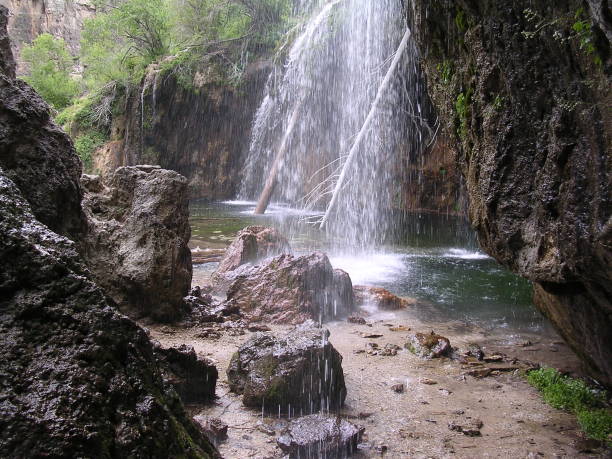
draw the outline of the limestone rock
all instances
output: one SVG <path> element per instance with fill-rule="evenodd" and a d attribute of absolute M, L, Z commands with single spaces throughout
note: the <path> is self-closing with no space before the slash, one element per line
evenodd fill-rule
<path fill-rule="evenodd" d="M 276 441 L 279 446 L 290 458 L 309 457 L 322 457 L 345 458 L 349 457 L 355 452 L 365 430 L 365 427 L 358 426 L 338 417 L 322 415 L 309 415 L 291 421 Z"/>
<path fill-rule="evenodd" d="M 144 330 L 119 313 L 100 288 L 90 280 L 91 275 L 78 256 L 73 242 L 55 233 L 35 219 L 29 206 L 13 183 L 0 169 L 0 272 L 1 298 L 0 345 L 2 352 L 0 363 L 2 406 L 0 413 L 0 450 L 14 457 L 63 457 L 68 453 L 76 457 L 159 457 L 160 452 L 169 457 L 207 458 L 218 456 L 215 450 L 188 418 L 175 392 L 164 382 L 150 342 Z"/>
<path fill-rule="evenodd" d="M 204 403 L 209 402 L 214 399 L 216 384 L 218 377 L 217 369 L 213 363 L 198 356 L 193 348 L 184 344 L 177 347 L 163 348 L 159 345 L 155 347 L 155 354 L 162 362 L 171 383 L 181 398 L 184 403 Z"/>
<path fill-rule="evenodd" d="M 322 409 L 334 411 L 343 405 L 346 395 L 346 390 L 341 362 L 343 358 L 328 341 L 329 334 L 327 330 L 314 327 L 312 323 L 306 323 L 281 336 L 276 336 L 269 333 L 257 333 L 239 348 L 232 358 L 227 373 L 230 389 L 234 392 L 243 395 L 243 405 L 254 407 L 276 414 L 280 412 L 291 416 L 314 413 Z"/>
<path fill-rule="evenodd" d="M 449 355 L 451 353 L 452 349 L 450 342 L 447 338 L 436 334 L 432 331 L 430 334 L 416 333 L 410 337 L 410 341 L 404 346 L 416 355 L 425 358 L 436 358 Z"/>
<path fill-rule="evenodd" d="M 227 303 L 236 306 L 247 320 L 255 322 L 260 321 L 278 324 L 298 324 L 310 319 L 317 321 L 325 321 L 347 316 L 354 309 L 354 300 L 351 280 L 346 272 L 333 269 L 326 255 L 320 252 L 316 252 L 309 255 L 297 257 L 290 255 L 281 255 L 256 266 L 244 266 L 232 272 L 236 277 L 230 286 L 227 295 Z"/>
<path fill-rule="evenodd" d="M 86 260 L 97 281 L 115 301 L 123 312 L 134 318 L 148 317 L 160 321 L 175 321 L 181 318 L 186 309 L 183 299 L 189 291 L 192 273 L 191 254 L 187 245 L 190 237 L 188 217 L 187 180 L 175 172 L 152 166 L 122 167 L 103 179 L 89 176 L 83 176 L 83 184 L 87 190 L 83 204 L 89 223 L 89 233 L 87 237 L 85 253 Z"/>

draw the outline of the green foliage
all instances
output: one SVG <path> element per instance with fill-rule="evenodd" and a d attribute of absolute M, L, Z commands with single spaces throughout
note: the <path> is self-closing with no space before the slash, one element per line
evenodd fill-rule
<path fill-rule="evenodd" d="M 472 101 L 473 89 L 470 88 L 467 92 L 463 92 L 459 94 L 456 100 L 455 105 L 455 109 L 457 117 L 459 121 L 458 134 L 463 141 L 467 137 L 468 129 L 468 119 L 470 112 L 470 106 Z"/>
<path fill-rule="evenodd" d="M 463 32 L 467 30 L 468 26 L 465 13 L 462 9 L 459 9 L 456 14 L 455 19 L 455 24 L 459 30 L 459 31 Z"/>
<path fill-rule="evenodd" d="M 74 62 L 73 58 L 68 51 L 64 39 L 57 39 L 49 34 L 41 34 L 29 45 L 22 47 L 21 56 L 29 71 L 23 79 L 28 83 L 51 105 L 58 111 L 69 105 L 74 97 L 80 92 L 80 84 L 70 75 Z"/>
<path fill-rule="evenodd" d="M 107 139 L 105 135 L 96 131 L 92 131 L 78 136 L 77 137 L 74 142 L 75 148 L 83 163 L 85 171 L 91 171 L 92 165 L 92 156 L 94 151 L 102 145 L 104 144 Z"/>
<path fill-rule="evenodd" d="M 99 14 L 85 22 L 82 34 L 82 60 L 85 67 L 85 75 L 90 87 L 100 87 L 110 81 L 137 82 L 142 78 L 145 68 L 151 63 L 169 54 L 171 49 L 170 34 L 170 15 L 167 0 L 128 0 L 113 7 L 109 7 L 108 12 Z"/>
<path fill-rule="evenodd" d="M 452 63 L 448 60 L 444 60 L 443 62 L 438 64 L 436 68 L 442 82 L 446 84 L 450 83 L 453 73 Z"/>
<path fill-rule="evenodd" d="M 520 32 L 525 39 L 533 39 L 548 33 L 550 33 L 554 39 L 562 43 L 577 41 L 579 49 L 592 58 L 597 65 L 602 65 L 602 60 L 597 51 L 596 47 L 591 23 L 585 16 L 585 12 L 583 8 L 576 10 L 573 16 L 569 15 L 548 19 L 538 13 L 530 8 L 528 8 L 523 11 L 524 16 L 528 23 L 533 24 L 533 29 Z"/>
<path fill-rule="evenodd" d="M 505 100 L 506 99 L 498 94 L 495 98 L 493 102 L 493 106 L 496 111 L 501 111 L 502 107 L 503 108 Z"/>
<path fill-rule="evenodd" d="M 542 368 L 528 373 L 527 381 L 542 393 L 543 399 L 550 405 L 555 408 L 571 412 L 577 415 L 580 426 L 589 437 L 602 441 L 609 441 L 612 434 L 612 414 L 609 409 L 599 408 L 605 403 L 605 396 L 591 389 L 584 381 L 563 376 L 553 368 Z"/>
<path fill-rule="evenodd" d="M 612 414 L 609 410 L 601 409 L 596 410 L 584 410 L 579 412 L 577 416 L 578 422 L 582 430 L 591 438 L 607 443 L 608 445 L 612 445 Z"/>

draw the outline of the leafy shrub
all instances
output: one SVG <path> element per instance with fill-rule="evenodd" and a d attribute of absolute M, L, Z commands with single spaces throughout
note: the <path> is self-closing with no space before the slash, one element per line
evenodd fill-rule
<path fill-rule="evenodd" d="M 73 98 L 77 96 L 80 91 L 80 84 L 70 75 L 75 61 L 68 51 L 64 40 L 46 33 L 40 35 L 29 45 L 22 47 L 21 56 L 26 65 L 28 70 L 23 79 L 35 89 L 43 98 L 47 102 L 57 110 L 61 110 L 70 104 Z"/>
<path fill-rule="evenodd" d="M 75 148 L 84 166 L 85 171 L 91 171 L 92 167 L 92 156 L 95 150 L 102 145 L 103 145 L 106 140 L 106 136 L 98 131 L 92 131 L 78 136 L 77 137 L 74 142 Z"/>
<path fill-rule="evenodd" d="M 609 410 L 601 409 L 596 410 L 583 410 L 577 414 L 578 422 L 582 430 L 587 433 L 589 437 L 607 443 L 608 445 L 612 445 L 612 414 Z"/>

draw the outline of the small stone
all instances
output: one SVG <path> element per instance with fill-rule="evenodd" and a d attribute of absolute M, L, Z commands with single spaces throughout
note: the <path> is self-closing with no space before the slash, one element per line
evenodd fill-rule
<path fill-rule="evenodd" d="M 488 363 L 499 362 L 503 361 L 503 356 L 498 354 L 496 354 L 484 358 L 484 361 Z"/>
<path fill-rule="evenodd" d="M 482 421 L 478 419 L 474 419 L 465 423 L 461 423 L 453 421 L 449 422 L 448 426 L 450 430 L 460 432 L 467 436 L 480 436 L 481 434 L 480 430 L 483 425 Z"/>
<path fill-rule="evenodd" d="M 491 368 L 479 368 L 468 371 L 466 374 L 472 376 L 479 379 L 489 376 L 492 372 Z"/>
<path fill-rule="evenodd" d="M 438 384 L 437 381 L 431 379 L 425 378 L 421 378 L 420 381 L 421 384 L 430 385 L 434 385 Z"/>
<path fill-rule="evenodd" d="M 404 391 L 404 384 L 400 383 L 399 384 L 395 384 L 391 386 L 391 388 L 394 392 L 399 393 L 403 393 Z"/>
<path fill-rule="evenodd" d="M 365 325 L 366 324 L 366 320 L 362 317 L 354 316 L 350 316 L 347 318 L 347 322 L 355 324 Z"/>
<path fill-rule="evenodd" d="M 271 331 L 270 327 L 269 327 L 265 325 L 249 325 L 246 329 L 250 332 L 264 332 Z"/>
<path fill-rule="evenodd" d="M 365 333 L 364 332 L 360 333 L 360 335 L 362 338 L 371 339 L 379 338 L 384 336 L 383 334 L 375 333 Z"/>
<path fill-rule="evenodd" d="M 193 419 L 198 427 L 199 426 L 201 431 L 214 443 L 217 443 L 226 439 L 227 439 L 228 425 L 226 424 L 218 418 L 209 418 L 203 415 L 197 415 L 193 417 Z"/>
<path fill-rule="evenodd" d="M 449 354 L 452 350 L 450 342 L 447 338 L 436 334 L 432 330 L 431 334 L 417 333 L 410 337 L 410 341 L 405 344 L 405 347 L 419 357 L 428 359 L 441 357 Z"/>
<path fill-rule="evenodd" d="M 394 327 L 389 328 L 390 331 L 395 332 L 400 332 L 411 331 L 411 329 L 410 327 L 400 326 L 402 325 Z"/>

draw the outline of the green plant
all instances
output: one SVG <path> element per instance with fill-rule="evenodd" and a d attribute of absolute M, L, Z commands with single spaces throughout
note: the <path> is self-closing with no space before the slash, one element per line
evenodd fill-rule
<path fill-rule="evenodd" d="M 451 80 L 453 72 L 452 64 L 449 60 L 445 60 L 436 66 L 437 71 L 440 76 L 441 81 L 445 84 L 448 84 Z"/>
<path fill-rule="evenodd" d="M 29 45 L 23 46 L 21 56 L 27 67 L 27 72 L 23 79 L 35 89 L 43 98 L 47 102 L 57 110 L 61 110 L 70 104 L 72 100 L 80 91 L 80 85 L 71 75 L 74 63 L 74 59 L 70 54 L 63 39 L 54 38 L 51 34 L 46 33 L 40 35 Z"/>
<path fill-rule="evenodd" d="M 596 410 L 584 410 L 579 412 L 577 416 L 578 422 L 582 430 L 591 438 L 607 443 L 608 445 L 612 445 L 612 414 L 609 410 L 601 409 Z"/>
<path fill-rule="evenodd" d="M 601 408 L 605 402 L 604 395 L 590 388 L 584 381 L 564 376 L 554 369 L 550 368 L 543 368 L 527 373 L 527 381 L 542 393 L 543 399 L 552 407 L 574 413 L 577 417 L 579 424 L 588 437 L 609 442 L 612 434 L 612 414 L 609 409 Z"/>
<path fill-rule="evenodd" d="M 472 98 L 473 91 L 471 88 L 466 92 L 461 92 L 458 96 L 455 103 L 455 109 L 457 117 L 459 122 L 458 134 L 463 141 L 467 137 L 468 129 L 468 120 Z"/>
<path fill-rule="evenodd" d="M 92 165 L 93 154 L 96 149 L 103 145 L 106 140 L 106 135 L 96 131 L 92 131 L 78 136 L 77 137 L 74 142 L 75 148 L 84 166 L 85 171 L 91 171 Z"/>
<path fill-rule="evenodd" d="M 497 94 L 493 102 L 493 106 L 496 111 L 501 111 L 504 105 L 505 98 Z"/>

